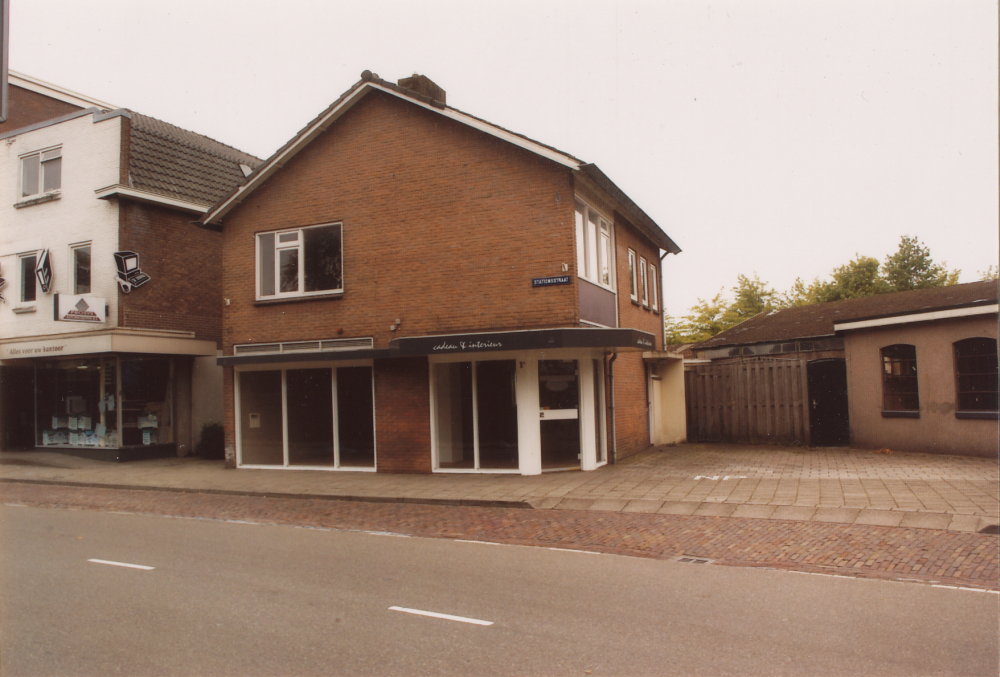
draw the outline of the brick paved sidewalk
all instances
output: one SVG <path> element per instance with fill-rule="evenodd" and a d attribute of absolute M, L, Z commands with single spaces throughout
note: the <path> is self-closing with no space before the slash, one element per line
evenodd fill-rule
<path fill-rule="evenodd" d="M 709 560 L 721 565 L 776 568 L 804 572 L 998 590 L 999 536 L 908 528 L 662 514 L 563 510 L 559 511 L 321 500 L 23 484 L 10 482 L 0 485 L 0 499 L 6 504 L 71 509 L 85 509 L 194 518 L 221 519 L 345 530 L 375 531 L 418 536 L 585 550 L 660 559 L 683 557 Z"/>
<path fill-rule="evenodd" d="M 112 465 L 50 452 L 7 452 L 0 454 L 0 480 L 295 496 L 315 496 L 384 501 L 521 506 L 541 509 L 797 520 L 801 521 L 928 528 L 972 532 L 1000 524 L 1000 475 L 996 459 L 901 453 L 888 454 L 844 448 L 804 449 L 783 447 L 704 444 L 657 448 L 592 472 L 562 472 L 530 477 L 489 474 L 396 475 L 298 470 L 225 470 L 220 462 L 175 458 Z"/>

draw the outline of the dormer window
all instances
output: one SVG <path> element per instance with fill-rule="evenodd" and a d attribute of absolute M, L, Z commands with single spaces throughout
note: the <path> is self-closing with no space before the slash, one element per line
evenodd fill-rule
<path fill-rule="evenodd" d="M 56 148 L 27 155 L 21 157 L 21 182 L 20 197 L 25 198 L 59 190 L 61 186 L 61 148 Z"/>

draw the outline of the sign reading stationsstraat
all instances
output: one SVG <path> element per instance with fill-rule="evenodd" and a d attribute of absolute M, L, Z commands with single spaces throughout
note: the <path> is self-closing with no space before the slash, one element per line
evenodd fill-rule
<path fill-rule="evenodd" d="M 570 284 L 571 278 L 569 275 L 541 278 L 532 278 L 532 287 L 538 287 Z"/>

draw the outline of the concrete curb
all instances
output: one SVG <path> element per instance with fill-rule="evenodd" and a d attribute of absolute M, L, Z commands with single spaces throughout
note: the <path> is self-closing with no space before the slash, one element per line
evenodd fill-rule
<path fill-rule="evenodd" d="M 141 485 L 106 484 L 106 483 L 0 478 L 0 483 L 27 484 L 136 491 L 153 491 L 175 493 L 203 494 L 292 499 L 308 499 L 351 502 L 386 503 L 418 504 L 444 506 L 526 509 L 534 509 L 532 505 L 525 501 L 514 501 L 463 499 L 443 499 L 412 497 L 382 497 L 301 493 L 267 492 L 202 488 L 187 488 Z"/>

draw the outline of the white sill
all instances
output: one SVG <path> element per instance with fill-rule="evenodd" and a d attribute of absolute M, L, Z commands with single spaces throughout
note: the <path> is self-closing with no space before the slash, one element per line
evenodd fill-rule
<path fill-rule="evenodd" d="M 15 307 L 12 309 L 15 314 L 25 314 L 32 313 L 36 312 L 36 306 L 32 305 L 33 306 L 25 306 Z"/>
<path fill-rule="evenodd" d="M 57 190 L 38 195 L 30 196 L 14 203 L 14 208 L 19 209 L 30 206 L 60 199 L 61 197 L 61 192 Z"/>
<path fill-rule="evenodd" d="M 345 294 L 343 290 L 334 291 L 310 294 L 290 295 L 277 295 L 262 297 L 258 297 L 254 300 L 256 305 L 266 305 L 287 302 L 294 302 L 321 299 L 339 298 Z"/>

